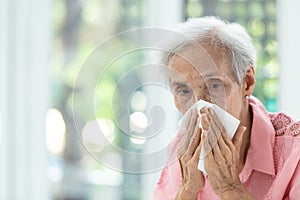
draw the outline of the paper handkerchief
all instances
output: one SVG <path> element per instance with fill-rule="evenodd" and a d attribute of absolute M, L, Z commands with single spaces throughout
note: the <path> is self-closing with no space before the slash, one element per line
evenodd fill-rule
<path fill-rule="evenodd" d="M 196 108 L 200 117 L 200 110 L 204 107 L 211 108 L 214 110 L 220 121 L 223 124 L 224 128 L 230 139 L 233 137 L 237 129 L 240 122 L 239 120 L 221 108 L 215 104 L 212 104 L 203 100 L 199 100 L 199 101 L 189 108 L 185 115 L 182 118 L 179 123 L 180 127 L 182 128 L 186 128 L 187 126 L 189 113 L 191 109 Z M 199 160 L 198 167 L 199 170 L 206 174 L 204 163 L 205 152 L 204 151 L 202 147 Z M 202 128 L 201 121 L 199 127 Z"/>

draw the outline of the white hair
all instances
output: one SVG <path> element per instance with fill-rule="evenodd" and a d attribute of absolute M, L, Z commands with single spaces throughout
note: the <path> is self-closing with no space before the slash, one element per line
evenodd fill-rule
<path fill-rule="evenodd" d="M 256 60 L 256 52 L 251 39 L 246 30 L 241 25 L 234 23 L 230 23 L 219 19 L 215 17 L 209 16 L 210 17 L 194 18 L 189 19 L 185 22 L 177 25 L 175 28 L 176 33 L 180 34 L 180 37 L 176 37 L 177 39 L 167 44 L 167 50 L 162 53 L 161 62 L 167 66 L 172 56 L 185 50 L 193 43 L 197 42 L 199 44 L 207 44 L 214 46 L 223 50 L 225 49 L 230 57 L 231 65 L 232 65 L 234 74 L 239 84 L 242 84 L 242 79 L 245 73 L 250 67 L 252 64 L 254 67 Z"/>

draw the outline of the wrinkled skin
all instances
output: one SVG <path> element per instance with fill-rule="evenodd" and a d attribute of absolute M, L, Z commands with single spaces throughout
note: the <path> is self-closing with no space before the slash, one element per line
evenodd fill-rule
<path fill-rule="evenodd" d="M 179 145 L 177 154 L 181 168 L 182 176 L 182 183 L 176 195 L 176 199 L 196 199 L 198 194 L 203 188 L 205 184 L 205 179 L 201 171 L 197 169 L 201 147 L 203 146 L 206 155 L 205 160 L 205 166 L 209 181 L 215 193 L 222 199 L 255 199 L 242 185 L 239 178 L 239 174 L 244 166 L 250 139 L 252 120 L 252 114 L 246 97 L 251 95 L 255 86 L 254 70 L 253 66 L 249 66 L 249 70 L 245 74 L 243 78 L 243 83 L 239 84 L 234 75 L 228 54 L 226 52 L 216 51 L 208 46 L 203 45 L 203 50 L 199 51 L 199 47 L 191 47 L 179 54 L 175 54 L 169 61 L 170 73 L 170 84 L 174 97 L 174 101 L 177 108 L 183 115 L 187 112 L 188 108 L 201 99 L 218 105 L 240 120 L 240 124 L 232 140 L 229 139 L 220 120 L 216 115 L 212 109 L 202 108 L 200 117 L 195 109 L 189 113 L 189 122 L 184 136 Z M 203 131 L 199 127 L 200 119 L 203 126 Z"/>

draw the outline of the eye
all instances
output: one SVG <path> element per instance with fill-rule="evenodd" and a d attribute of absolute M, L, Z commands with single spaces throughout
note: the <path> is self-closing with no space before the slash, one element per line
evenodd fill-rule
<path fill-rule="evenodd" d="M 210 87 L 212 89 L 218 89 L 223 86 L 221 85 L 223 84 L 217 83 L 213 83 L 215 84 L 211 84 Z"/>
<path fill-rule="evenodd" d="M 184 88 L 180 88 L 182 89 L 177 89 L 175 95 L 177 99 L 182 106 L 186 106 L 188 102 L 192 99 L 194 99 L 193 91 L 190 89 Z"/>
<path fill-rule="evenodd" d="M 183 90 L 179 90 L 178 93 L 179 94 L 183 94 L 181 95 L 188 94 L 190 91 L 186 89 L 181 89 Z"/>
<path fill-rule="evenodd" d="M 221 92 L 226 89 L 224 88 L 225 86 L 223 82 L 221 81 L 210 81 L 212 82 L 208 83 L 208 91 L 213 94 L 221 93 Z"/>
<path fill-rule="evenodd" d="M 191 93 L 192 93 L 191 87 L 190 89 L 189 87 L 185 85 L 181 85 L 173 89 L 175 95 L 181 96 L 185 96 L 190 94 Z"/>

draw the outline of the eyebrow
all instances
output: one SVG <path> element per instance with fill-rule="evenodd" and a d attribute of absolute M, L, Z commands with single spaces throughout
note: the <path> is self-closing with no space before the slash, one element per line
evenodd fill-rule
<path fill-rule="evenodd" d="M 170 83 L 171 87 L 180 86 L 185 86 L 189 83 L 185 82 L 179 81 L 174 81 L 170 80 Z"/>
<path fill-rule="evenodd" d="M 214 73 L 203 73 L 205 74 L 201 73 L 200 74 L 204 79 L 213 78 L 217 78 L 224 77 L 222 75 Z"/>
<path fill-rule="evenodd" d="M 227 79 L 231 79 L 231 78 L 227 73 L 220 75 L 222 74 L 211 73 L 207 73 L 203 75 L 201 75 L 204 80 L 215 79 L 213 78 L 218 79 L 222 79 L 220 80 L 225 81 Z"/>
<path fill-rule="evenodd" d="M 220 75 L 222 74 L 210 73 L 203 73 L 203 76 L 201 73 L 201 77 L 205 80 L 203 81 L 206 81 L 210 79 L 222 79 L 220 80 L 224 81 L 224 77 L 229 78 L 231 78 L 227 75 L 229 74 Z M 173 81 L 170 77 L 169 81 L 171 88 L 173 88 L 177 86 L 187 86 L 190 84 L 186 81 L 175 81 L 177 80 Z"/>

